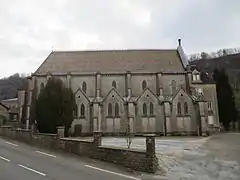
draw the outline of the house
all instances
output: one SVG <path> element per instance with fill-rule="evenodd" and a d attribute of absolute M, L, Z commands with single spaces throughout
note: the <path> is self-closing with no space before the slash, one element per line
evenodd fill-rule
<path fill-rule="evenodd" d="M 10 99 L 6 99 L 1 101 L 2 104 L 8 108 L 9 117 L 9 121 L 16 121 L 14 122 L 18 121 L 18 98 L 12 98 Z"/>
<path fill-rule="evenodd" d="M 9 118 L 8 109 L 8 107 L 7 107 L 1 103 L 0 104 L 0 126 L 4 125 L 6 123 Z"/>

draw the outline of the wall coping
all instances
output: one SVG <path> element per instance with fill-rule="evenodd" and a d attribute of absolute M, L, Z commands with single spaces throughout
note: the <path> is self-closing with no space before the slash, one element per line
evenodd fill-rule
<path fill-rule="evenodd" d="M 25 129 L 13 129 L 11 130 L 16 131 L 27 132 L 31 132 L 31 130 Z"/>
<path fill-rule="evenodd" d="M 89 140 L 78 139 L 68 138 L 61 138 L 59 139 L 65 141 L 78 142 L 91 143 L 93 143 L 93 141 Z"/>
<path fill-rule="evenodd" d="M 12 126 L 8 125 L 2 125 L 4 126 L 0 126 L 0 128 L 12 128 Z"/>
<path fill-rule="evenodd" d="M 146 154 L 146 151 L 145 150 L 137 149 L 130 149 L 123 147 L 108 146 L 98 146 L 99 149 L 104 149 L 119 150 L 131 152 L 137 153 Z"/>
<path fill-rule="evenodd" d="M 53 134 L 49 133 L 50 134 L 46 133 L 36 133 L 32 135 L 37 135 L 50 136 L 59 136 L 57 134 Z"/>

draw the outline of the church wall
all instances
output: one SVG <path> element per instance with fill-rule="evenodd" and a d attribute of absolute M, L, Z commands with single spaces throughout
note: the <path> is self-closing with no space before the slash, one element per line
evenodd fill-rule
<path fill-rule="evenodd" d="M 170 118 L 167 122 L 170 126 L 172 132 L 177 132 L 188 131 L 195 132 L 197 129 L 197 116 L 192 99 L 184 92 L 176 96 L 171 106 L 164 106 L 163 104 L 159 104 L 159 100 L 150 91 L 138 99 L 138 100 L 133 108 L 135 112 L 135 116 L 133 120 L 134 126 L 134 132 L 140 133 L 145 132 L 164 132 L 164 123 L 165 115 L 170 116 Z M 115 94 L 114 98 L 110 95 L 106 97 L 112 88 L 112 82 L 116 81 L 116 90 L 122 98 L 123 97 L 127 95 L 126 85 L 127 83 L 126 75 L 101 75 L 100 80 L 100 96 L 105 99 L 101 107 L 101 123 L 103 132 L 126 132 L 127 112 L 123 99 L 117 96 L 115 90 L 111 93 Z M 144 74 L 140 75 L 136 74 L 131 74 L 131 88 L 133 97 L 140 97 L 143 91 L 142 86 L 143 79 L 147 82 L 147 86 L 156 96 L 158 91 L 158 84 L 163 86 L 163 95 L 168 96 L 172 94 L 171 86 L 172 79 L 176 81 L 177 90 L 182 86 L 186 90 L 186 79 L 185 75 L 177 74 L 175 75 L 163 74 L 159 82 L 156 74 Z M 95 97 L 96 93 L 96 75 L 71 75 L 70 81 L 71 87 L 74 93 L 78 90 L 77 89 L 82 87 L 82 83 L 85 81 L 87 85 L 87 97 Z M 215 85 L 191 84 L 191 88 L 203 88 L 204 100 L 212 102 L 215 124 L 219 124 L 218 117 L 218 112 L 216 90 Z M 74 125 L 79 124 L 83 124 L 82 132 L 90 132 L 92 127 L 91 126 L 92 117 L 90 115 L 90 106 L 88 100 L 78 100 L 76 96 L 76 102 L 80 109 L 80 103 L 84 103 L 86 108 L 85 117 L 81 117 L 79 116 L 74 119 L 72 126 L 72 132 L 74 129 Z M 39 94 L 42 82 L 45 86 L 47 82 L 47 77 L 37 76 L 36 81 L 37 95 Z M 177 102 L 181 102 L 182 113 L 184 113 L 184 102 L 188 102 L 188 109 L 189 113 L 186 115 L 184 114 L 180 116 L 177 115 Z M 115 110 L 114 106 L 115 102 L 118 102 L 120 107 L 119 116 L 117 117 L 114 116 Z M 108 103 L 110 102 L 114 105 L 112 110 L 113 116 L 108 116 Z M 147 105 L 147 116 L 143 116 L 143 105 L 144 101 Z M 64 84 L 67 84 L 67 76 L 55 76 L 62 80 Z M 153 102 L 154 108 L 154 115 L 150 115 L 150 102 Z M 93 113 L 95 118 L 99 118 L 97 111 L 97 108 L 93 108 Z M 204 109 L 206 110 L 208 105 L 205 102 Z M 145 97 L 148 93 L 149 97 Z M 165 109 L 166 113 L 163 113 Z"/>
<path fill-rule="evenodd" d="M 105 132 L 124 132 L 126 127 L 126 113 L 124 104 L 123 99 L 121 99 L 115 91 L 111 91 L 103 102 L 102 111 L 102 130 Z M 116 103 L 119 105 L 119 115 L 116 115 L 115 109 Z M 108 106 L 110 102 L 112 105 L 112 112 L 111 115 L 108 111 Z"/>
<path fill-rule="evenodd" d="M 143 91 L 142 88 L 142 83 L 144 80 L 147 82 L 147 86 L 155 95 L 156 93 L 156 88 L 157 80 L 156 75 L 146 75 L 144 74 L 140 75 L 136 75 L 132 74 L 131 80 L 132 90 L 132 96 L 136 97 L 141 95 Z"/>
<path fill-rule="evenodd" d="M 163 132 L 164 117 L 163 106 L 159 104 L 159 102 L 157 98 L 153 94 L 148 91 L 149 92 L 144 91 L 146 92 L 138 99 L 136 109 L 136 114 L 137 112 L 135 124 L 137 133 L 138 132 Z M 147 114 L 146 117 L 143 113 L 143 104 L 146 103 L 147 107 Z M 151 116 L 150 111 L 150 102 L 154 103 L 153 104 L 153 113 Z"/>
<path fill-rule="evenodd" d="M 87 96 L 90 97 L 94 97 L 95 95 L 95 80 L 96 82 L 95 77 L 94 75 L 90 76 L 92 75 L 85 76 L 83 75 L 79 75 L 77 76 L 71 76 L 71 80 L 70 81 L 72 90 L 74 93 L 79 89 L 77 88 L 82 88 L 82 84 L 85 80 L 87 86 L 86 93 Z"/>
<path fill-rule="evenodd" d="M 65 87 L 66 86 L 67 88 L 67 76 L 57 76 L 56 78 L 60 79 L 63 83 Z"/>
<path fill-rule="evenodd" d="M 44 85 L 44 87 L 45 87 L 47 83 L 47 79 L 46 76 L 41 76 L 43 77 L 37 77 L 36 80 L 37 96 L 37 98 L 40 92 L 41 87 L 41 83 L 45 84 Z"/>
<path fill-rule="evenodd" d="M 186 80 L 185 75 L 178 74 L 176 75 L 166 75 L 164 74 L 161 79 L 162 80 L 163 90 L 163 94 L 164 96 L 168 95 L 167 96 L 171 95 L 171 85 L 170 87 L 172 80 L 175 80 L 176 81 L 177 89 L 179 89 L 182 84 L 184 89 L 185 89 L 186 85 Z"/>
<path fill-rule="evenodd" d="M 187 131 L 196 132 L 197 128 L 197 121 L 196 117 L 195 108 L 192 100 L 186 93 L 182 91 L 177 94 L 173 101 L 172 108 L 171 124 L 171 128 L 173 132 L 178 132 Z M 178 115 L 177 112 L 177 103 L 180 102 L 181 104 L 181 115 Z M 184 103 L 187 102 L 188 106 L 188 112 L 189 113 L 185 114 L 184 109 Z"/>
<path fill-rule="evenodd" d="M 88 100 L 86 99 L 82 93 L 78 91 L 79 92 L 75 95 L 77 107 L 77 117 L 75 117 L 73 122 L 72 123 L 71 127 L 71 131 L 74 132 L 74 126 L 77 124 L 81 124 L 82 126 L 82 132 L 85 133 L 89 132 L 91 128 L 90 127 L 90 119 L 91 121 L 90 112 L 90 104 Z M 83 104 L 85 108 L 84 115 L 85 116 L 81 116 L 81 105 Z"/>
<path fill-rule="evenodd" d="M 112 82 L 115 81 L 116 83 L 116 89 L 117 91 L 122 97 L 126 95 L 126 88 L 125 75 L 101 75 L 101 81 L 100 79 L 101 89 L 101 96 L 104 97 L 107 95 L 112 88 Z"/>

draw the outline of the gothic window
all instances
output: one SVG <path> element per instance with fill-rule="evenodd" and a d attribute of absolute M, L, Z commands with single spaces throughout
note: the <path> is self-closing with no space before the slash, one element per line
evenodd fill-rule
<path fill-rule="evenodd" d="M 116 81 L 112 81 L 112 87 L 116 89 Z"/>
<path fill-rule="evenodd" d="M 78 115 L 78 110 L 77 105 L 75 105 L 73 113 L 73 114 L 76 118 Z"/>
<path fill-rule="evenodd" d="M 81 118 L 82 117 L 86 116 L 85 115 L 85 108 L 84 104 L 81 104 L 80 111 Z"/>
<path fill-rule="evenodd" d="M 152 102 L 150 102 L 150 115 L 153 115 L 154 113 L 154 106 Z"/>
<path fill-rule="evenodd" d="M 177 104 L 177 115 L 181 115 L 182 114 L 181 109 L 181 103 L 179 101 Z"/>
<path fill-rule="evenodd" d="M 117 103 L 115 103 L 115 116 L 118 117 L 119 117 L 119 104 Z"/>
<path fill-rule="evenodd" d="M 176 86 L 176 81 L 174 80 L 172 80 L 171 85 L 171 92 L 173 95 L 176 91 L 177 85 Z"/>
<path fill-rule="evenodd" d="M 187 115 L 188 113 L 188 105 L 186 101 L 184 104 L 184 114 Z"/>
<path fill-rule="evenodd" d="M 40 90 L 43 90 L 44 88 L 44 83 L 42 82 L 40 86 Z"/>
<path fill-rule="evenodd" d="M 112 104 L 110 102 L 108 105 L 108 116 L 112 116 Z"/>
<path fill-rule="evenodd" d="M 87 90 L 87 85 L 85 81 L 82 83 L 82 89 L 85 94 Z"/>
<path fill-rule="evenodd" d="M 145 80 L 142 82 L 142 90 L 145 90 L 147 86 L 147 84 Z"/>
<path fill-rule="evenodd" d="M 208 109 L 212 109 L 212 102 L 210 100 L 208 103 Z"/>
<path fill-rule="evenodd" d="M 143 116 L 147 116 L 147 106 L 145 102 L 143 105 Z"/>

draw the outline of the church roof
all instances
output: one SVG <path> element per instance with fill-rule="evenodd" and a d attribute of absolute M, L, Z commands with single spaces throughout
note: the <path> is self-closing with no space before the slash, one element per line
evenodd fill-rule
<path fill-rule="evenodd" d="M 49 72 L 54 73 L 67 73 L 71 72 L 90 73 L 98 72 L 105 73 L 123 73 L 127 71 L 134 72 L 180 72 L 184 71 L 184 64 L 180 57 L 178 49 L 171 50 L 115 50 L 93 51 L 55 51 L 51 52 L 47 58 L 37 70 L 34 74 L 45 74 Z"/>

